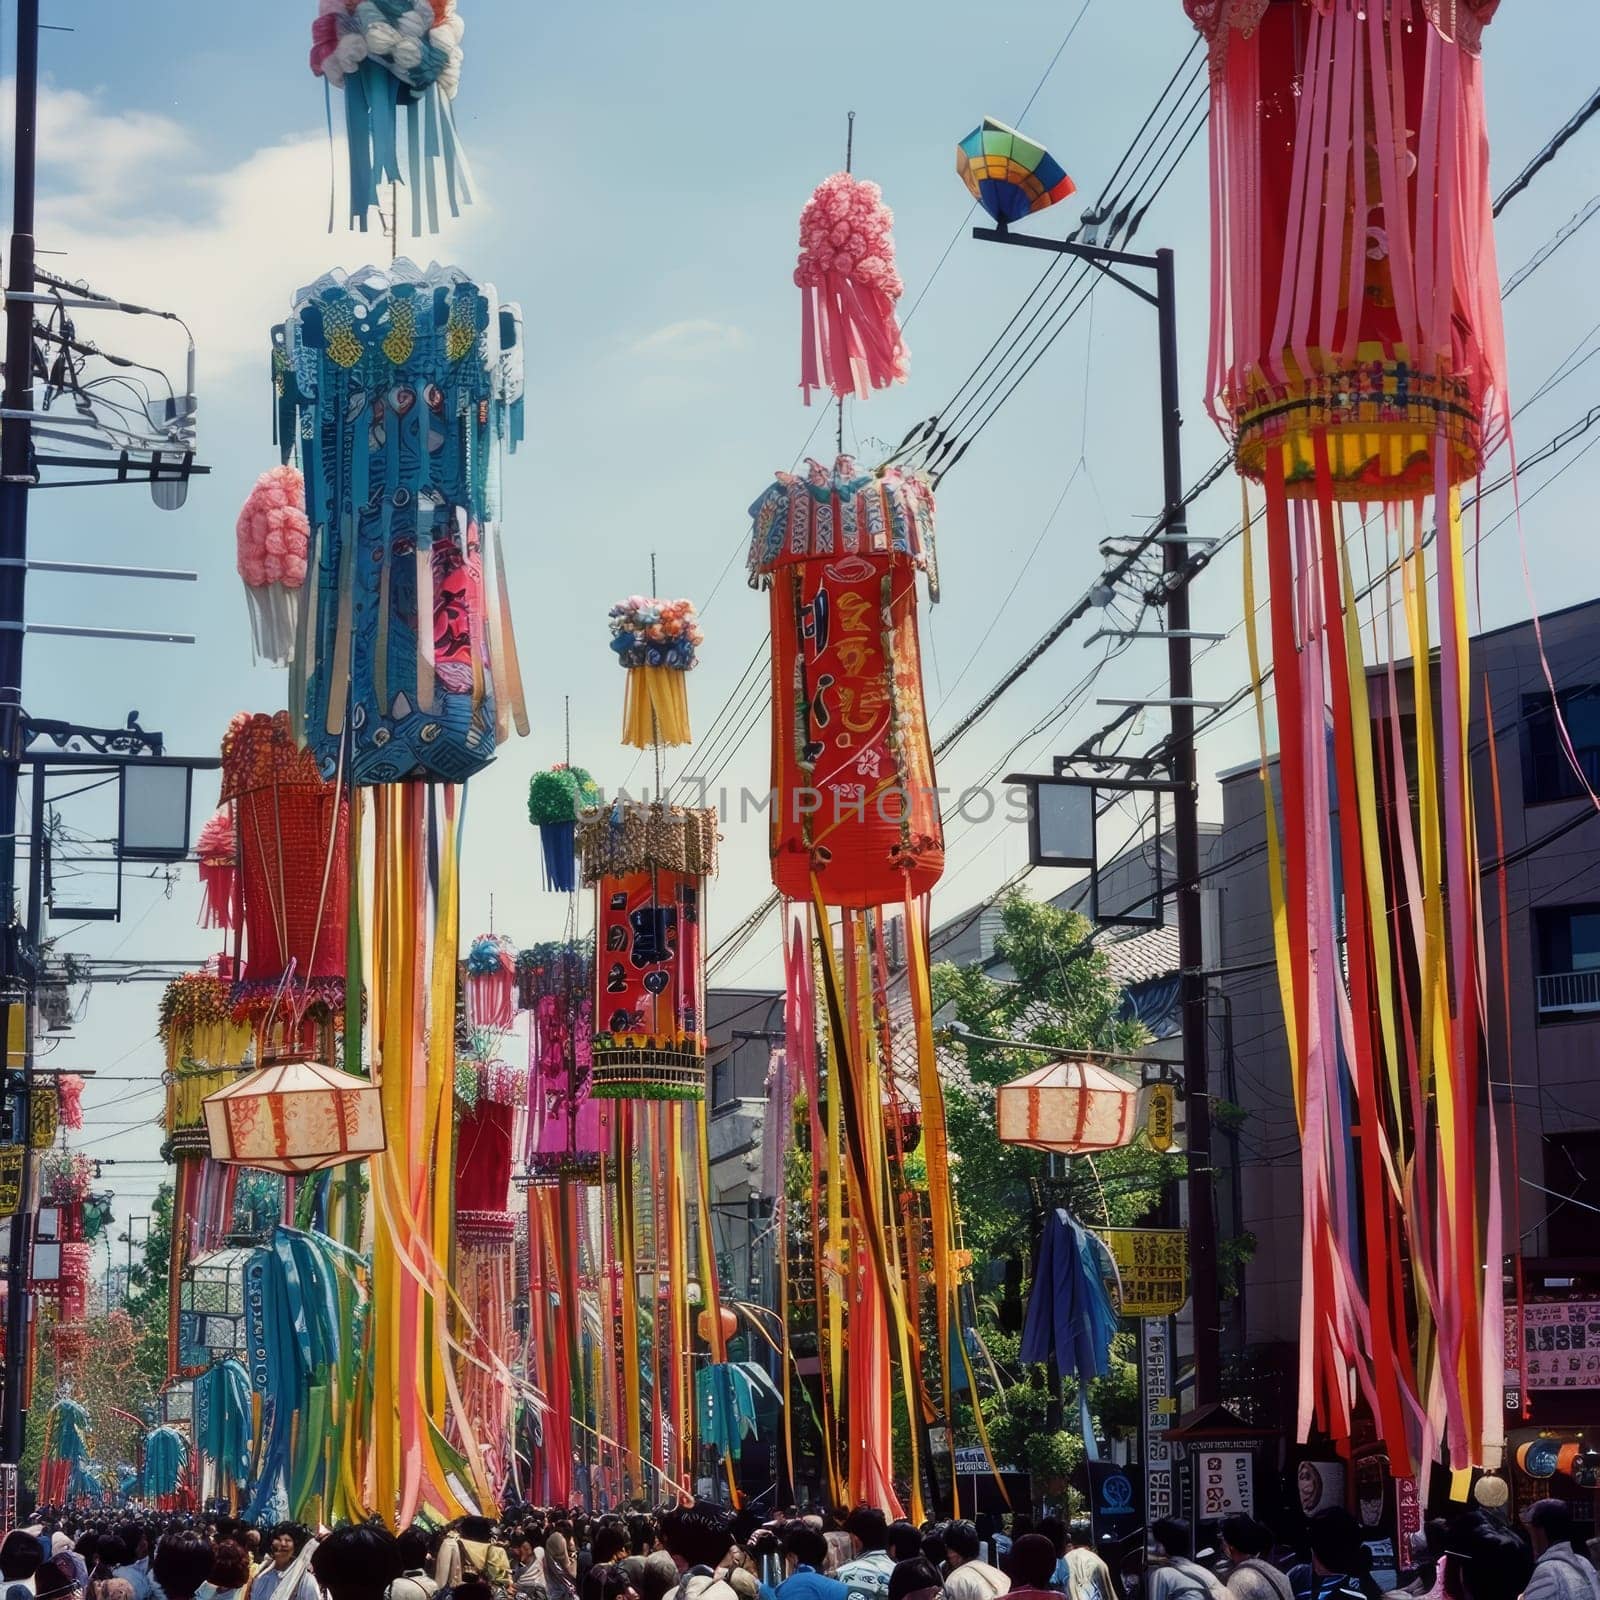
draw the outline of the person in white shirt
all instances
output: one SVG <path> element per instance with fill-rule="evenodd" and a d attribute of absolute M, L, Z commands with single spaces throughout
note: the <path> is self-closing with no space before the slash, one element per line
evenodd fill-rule
<path fill-rule="evenodd" d="M 268 1563 L 256 1573 L 250 1588 L 250 1600 L 321 1600 L 320 1589 L 310 1569 L 310 1560 L 316 1546 L 305 1528 L 285 1522 L 274 1527 L 267 1541 Z"/>
<path fill-rule="evenodd" d="M 840 1565 L 833 1576 L 846 1585 L 849 1600 L 886 1600 L 890 1580 L 895 1564 L 887 1549 L 888 1521 L 882 1510 L 873 1507 L 861 1506 L 852 1511 L 845 1520 L 845 1528 L 851 1542 L 852 1558 Z"/>

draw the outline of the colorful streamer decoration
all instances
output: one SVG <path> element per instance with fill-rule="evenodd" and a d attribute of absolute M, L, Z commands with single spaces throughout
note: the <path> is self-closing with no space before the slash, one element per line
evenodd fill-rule
<path fill-rule="evenodd" d="M 801 387 L 807 405 L 814 390 L 826 387 L 839 399 L 852 395 L 859 399 L 908 377 L 909 354 L 894 312 L 904 286 L 895 266 L 892 211 L 883 203 L 879 186 L 840 171 L 818 184 L 800 217 L 800 251 L 794 279 L 802 294 Z"/>
<path fill-rule="evenodd" d="M 591 1091 L 597 1097 L 619 1099 L 701 1099 L 704 1093 L 705 1033 L 705 946 L 702 927 L 705 880 L 715 874 L 718 818 L 715 810 L 619 802 L 609 810 L 585 818 L 578 828 L 578 846 L 584 881 L 596 889 L 596 919 Z"/>
<path fill-rule="evenodd" d="M 366 231 L 368 211 L 379 203 L 379 184 L 407 182 L 412 192 L 412 233 L 438 231 L 438 177 L 441 170 L 451 217 L 472 200 L 470 170 L 455 127 L 452 104 L 459 88 L 464 24 L 453 0 L 320 0 L 312 28 L 311 71 L 344 92 L 350 224 Z M 405 160 L 401 164 L 399 116 L 405 112 Z"/>
<path fill-rule="evenodd" d="M 190 1447 L 187 1438 L 175 1426 L 161 1425 L 148 1430 L 144 1439 L 144 1462 L 141 1475 L 141 1492 L 144 1499 L 163 1511 L 176 1509 L 190 1458 Z"/>
<path fill-rule="evenodd" d="M 512 725 L 528 732 L 499 532 L 501 444 L 514 450 L 522 435 L 522 314 L 454 267 L 419 268 L 402 259 L 383 269 L 331 273 L 297 293 L 289 320 L 273 332 L 280 443 L 285 459 L 298 447 L 305 476 L 312 553 L 289 693 L 299 733 L 330 779 L 343 767 L 356 784 L 389 783 L 414 776 L 458 783 L 488 764 Z"/>
<path fill-rule="evenodd" d="M 1081 1386 L 1109 1372 L 1109 1349 L 1119 1321 L 1105 1286 L 1097 1239 L 1059 1207 L 1046 1218 L 1025 1318 L 1020 1351 L 1022 1362 L 1044 1364 L 1054 1357 L 1061 1375 L 1075 1377 Z"/>
<path fill-rule="evenodd" d="M 583 812 L 600 804 L 599 788 L 585 769 L 558 762 L 553 768 L 535 774 L 530 781 L 528 805 L 529 821 L 539 829 L 545 889 L 560 893 L 573 893 L 577 887 L 575 837 L 576 823 Z"/>
<path fill-rule="evenodd" d="M 622 743 L 635 749 L 683 745 L 691 742 L 685 674 L 697 665 L 697 649 L 704 639 L 691 602 L 634 595 L 610 608 L 611 648 L 627 672 Z"/>
<path fill-rule="evenodd" d="M 290 465 L 279 465 L 261 475 L 247 497 L 236 522 L 237 568 L 246 588 L 255 658 L 282 666 L 292 661 L 298 628 L 300 597 L 306 580 L 309 545 L 309 526 L 304 507 L 304 484 L 300 472 Z"/>
<path fill-rule="evenodd" d="M 1233 441 L 1240 471 L 1264 487 L 1282 806 L 1281 839 L 1271 786 L 1266 798 L 1279 971 L 1301 1138 L 1306 1274 L 1300 1344 L 1300 1437 L 1314 1425 L 1342 1445 L 1350 1439 L 1354 1396 L 1369 1406 L 1397 1478 L 1446 1455 L 1452 1468 L 1498 1463 L 1503 1441 L 1500 1181 L 1494 1107 L 1482 1096 L 1483 988 L 1478 872 L 1466 745 L 1468 624 L 1458 488 L 1508 434 L 1504 345 L 1493 240 L 1478 42 L 1497 0 L 1418 5 L 1415 26 L 1399 8 L 1340 0 L 1307 8 L 1242 0 L 1184 0 L 1210 48 L 1213 247 L 1210 377 L 1213 413 Z M 1348 544 L 1371 536 L 1395 574 L 1412 665 L 1372 702 Z M 1439 633 L 1431 636 L 1425 550 L 1436 535 Z M 1400 720 L 1404 692 L 1415 706 L 1414 752 Z M 1256 608 L 1247 536 L 1247 619 Z"/>
<path fill-rule="evenodd" d="M 204 928 L 232 930 L 239 925 L 237 843 L 232 816 L 228 807 L 222 807 L 202 826 L 196 844 L 199 877 L 202 890 L 202 907 L 198 925 Z"/>
<path fill-rule="evenodd" d="M 917 573 L 924 570 L 937 594 L 933 496 L 922 478 L 892 468 L 865 473 L 846 455 L 830 471 L 813 461 L 804 477 L 784 473 L 751 507 L 750 582 L 771 592 L 773 712 L 771 849 L 774 886 L 791 899 L 809 900 L 813 876 L 825 905 L 862 907 L 890 903 L 929 890 L 944 870 L 943 838 L 923 693 L 917 618 Z"/>
<path fill-rule="evenodd" d="M 988 117 L 957 145 L 957 171 L 976 202 L 1002 226 L 1062 201 L 1076 191 L 1076 184 L 1049 152 L 1017 130 Z"/>
<path fill-rule="evenodd" d="M 611 1150 L 611 1106 L 591 1093 L 593 996 L 593 943 L 589 939 L 533 947 L 519 954 L 519 995 L 522 1008 L 530 1013 L 528 1142 L 525 1154 L 528 1182 L 537 1186 L 558 1184 L 563 1179 L 598 1180 L 601 1152 Z"/>
<path fill-rule="evenodd" d="M 471 1028 L 502 1032 L 513 1026 L 516 1011 L 515 996 L 516 952 L 514 943 L 502 936 L 487 934 L 476 938 L 470 946 L 466 962 L 467 1019 Z"/>

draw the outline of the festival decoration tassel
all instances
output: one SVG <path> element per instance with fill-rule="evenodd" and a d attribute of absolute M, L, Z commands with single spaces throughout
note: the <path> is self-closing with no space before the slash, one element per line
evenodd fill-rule
<path fill-rule="evenodd" d="M 599 804 L 599 790 L 592 777 L 582 768 L 559 763 L 549 770 L 535 774 L 530 783 L 528 805 L 529 821 L 539 828 L 545 888 L 560 893 L 573 893 L 577 886 L 575 840 L 576 823 L 583 812 Z"/>
<path fill-rule="evenodd" d="M 240 907 L 238 897 L 237 842 L 231 809 L 225 806 L 216 811 L 202 827 L 195 846 L 202 892 L 202 905 L 199 923 L 200 927 L 233 931 L 239 927 Z"/>
<path fill-rule="evenodd" d="M 260 475 L 245 501 L 236 522 L 237 570 L 245 585 L 250 614 L 254 657 L 276 665 L 288 665 L 293 659 L 299 623 L 300 596 L 306 580 L 310 531 L 305 509 L 305 490 L 301 473 L 290 465 L 279 465 Z"/>
<path fill-rule="evenodd" d="M 450 108 L 459 88 L 465 27 L 453 0 L 320 0 L 312 28 L 311 71 L 344 92 L 350 224 L 366 231 L 368 211 L 379 203 L 379 184 L 407 182 L 412 191 L 412 234 L 438 232 L 438 176 L 442 173 L 451 216 L 472 200 L 470 172 Z M 406 160 L 400 156 L 399 113 L 405 111 Z"/>
<path fill-rule="evenodd" d="M 1397 1478 L 1447 1456 L 1453 1468 L 1497 1464 L 1502 1447 L 1501 1184 L 1494 1107 L 1483 1100 L 1482 944 L 1476 848 L 1466 746 L 1468 625 L 1458 490 L 1509 432 L 1504 345 L 1493 245 L 1478 46 L 1496 0 L 1398 7 L 1335 0 L 1307 8 L 1241 0 L 1184 0 L 1210 48 L 1213 230 L 1210 402 L 1243 474 L 1264 486 L 1283 827 L 1280 844 L 1273 784 L 1265 784 L 1271 894 L 1302 1157 L 1306 1276 L 1302 1305 L 1299 1436 L 1316 1426 L 1346 1448 L 1355 1398 L 1369 1407 Z M 1416 738 L 1407 754 L 1396 666 L 1369 680 L 1351 571 L 1347 505 L 1378 531 L 1400 594 Z M 1265 781 L 1268 775 L 1247 506 L 1246 613 Z M 1431 636 L 1424 551 L 1438 548 L 1439 638 Z"/>
<path fill-rule="evenodd" d="M 670 601 L 636 595 L 610 608 L 611 647 L 627 672 L 622 743 L 638 749 L 689 744 L 691 740 L 685 674 L 697 665 L 697 651 L 704 638 L 688 600 Z"/>
<path fill-rule="evenodd" d="M 837 397 L 867 398 L 870 392 L 907 379 L 909 356 L 894 311 L 904 287 L 895 266 L 891 210 L 883 204 L 879 186 L 840 171 L 818 184 L 800 217 L 800 254 L 793 278 L 802 295 L 801 388 L 808 406 L 814 390 L 826 387 Z"/>
<path fill-rule="evenodd" d="M 466 963 L 470 1021 L 475 1028 L 504 1032 L 515 1022 L 515 989 L 516 951 L 510 940 L 487 933 L 475 939 L 470 947 Z"/>
<path fill-rule="evenodd" d="M 308 589 L 289 693 L 302 741 L 330 780 L 343 768 L 358 786 L 418 777 L 458 783 L 487 765 L 512 728 L 525 735 L 528 724 L 506 592 L 499 534 L 501 445 L 514 450 L 522 435 L 523 377 L 520 311 L 454 267 L 419 268 L 403 258 L 385 267 L 330 273 L 296 294 L 289 319 L 273 335 L 279 442 L 285 458 L 299 447 L 312 537 Z"/>

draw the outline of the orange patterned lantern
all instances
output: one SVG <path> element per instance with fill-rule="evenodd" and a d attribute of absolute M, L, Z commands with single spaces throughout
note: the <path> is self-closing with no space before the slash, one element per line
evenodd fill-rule
<path fill-rule="evenodd" d="M 592 1047 L 591 1095 L 611 1099 L 701 1099 L 704 1093 L 705 1031 L 705 951 L 702 934 L 705 878 L 716 871 L 717 817 L 715 810 L 621 803 L 579 822 L 578 845 L 584 878 L 596 888 L 595 1008 Z"/>
<path fill-rule="evenodd" d="M 773 884 L 789 899 L 810 899 L 813 877 L 824 904 L 859 907 L 893 903 L 928 891 L 943 873 L 944 848 L 922 685 L 917 618 L 916 573 L 926 571 L 935 597 L 934 500 L 923 478 L 893 468 L 863 474 L 849 456 L 841 456 L 830 473 L 814 461 L 806 478 L 783 474 L 752 507 L 751 584 L 769 586 L 771 598 L 773 732 L 771 849 Z"/>
<path fill-rule="evenodd" d="M 316 1061 L 291 1061 L 270 1064 L 209 1095 L 204 1103 L 212 1160 L 298 1175 L 383 1152 L 385 1140 L 378 1086 Z"/>
<path fill-rule="evenodd" d="M 1138 1129 L 1139 1086 L 1087 1060 L 1071 1060 L 1049 1064 L 999 1087 L 996 1097 L 997 1136 L 1004 1143 L 1055 1153 L 1069 1154 L 1113 1149 L 1130 1143 Z"/>
<path fill-rule="evenodd" d="M 234 990 L 236 1016 L 262 1018 L 281 997 L 284 1009 L 295 1015 L 311 1008 L 335 1009 L 343 1004 L 348 896 L 348 802 L 335 785 L 322 779 L 313 755 L 295 745 L 286 712 L 273 715 L 240 713 L 232 721 L 222 746 L 222 801 L 233 804 L 236 820 L 244 957 Z"/>

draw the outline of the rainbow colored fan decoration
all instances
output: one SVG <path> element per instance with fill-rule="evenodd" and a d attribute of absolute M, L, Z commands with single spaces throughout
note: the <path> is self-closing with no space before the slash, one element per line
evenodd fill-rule
<path fill-rule="evenodd" d="M 957 145 L 957 170 L 974 198 L 997 223 L 1006 224 L 1057 203 L 1075 192 L 1075 184 L 1049 152 L 1020 132 L 990 117 Z"/>

